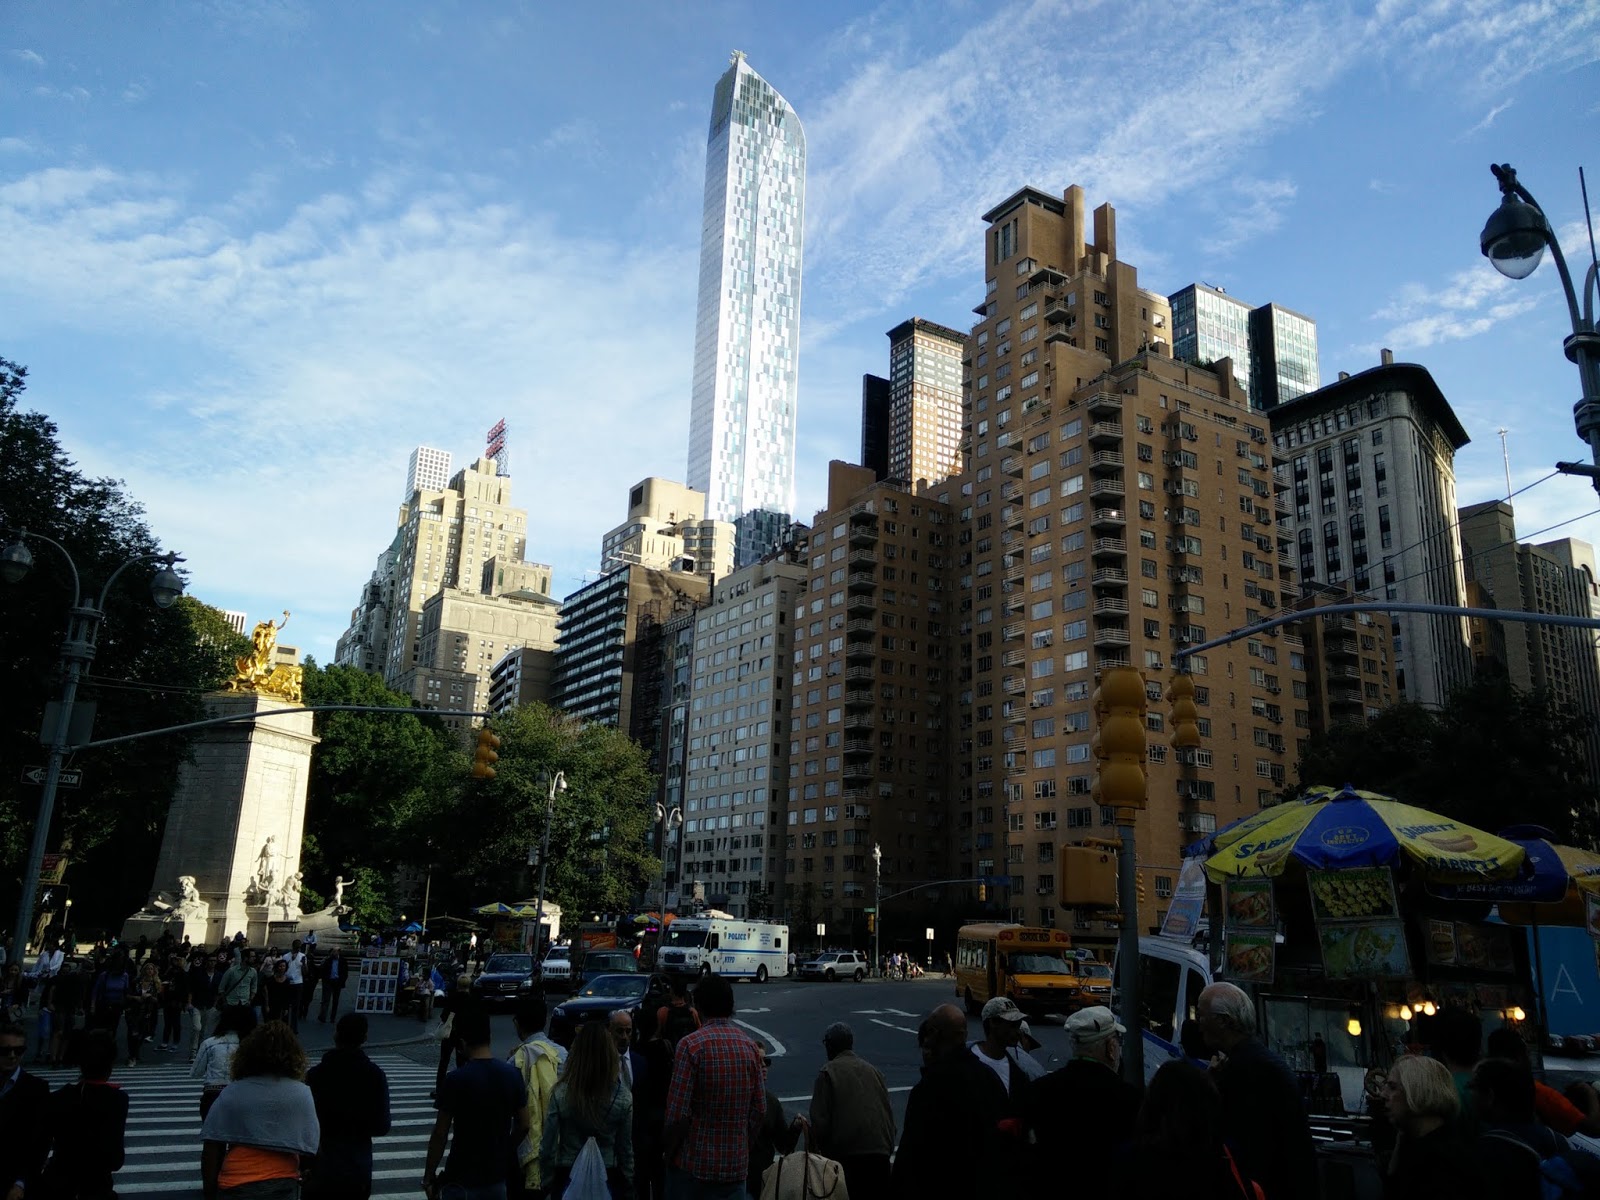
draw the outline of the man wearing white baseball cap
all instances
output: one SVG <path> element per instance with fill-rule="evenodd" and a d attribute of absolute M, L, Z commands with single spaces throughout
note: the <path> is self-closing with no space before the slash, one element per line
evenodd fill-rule
<path fill-rule="evenodd" d="M 1024 1015 L 1011 998 L 998 996 L 989 1000 L 982 1008 L 981 1017 L 984 1035 L 982 1039 L 971 1044 L 971 1051 L 978 1061 L 994 1072 L 1007 1092 L 1010 1102 L 1008 1109 L 1013 1115 L 1020 1112 L 1020 1101 L 1029 1079 L 1028 1071 L 1016 1059 L 1024 1025 Z"/>
<path fill-rule="evenodd" d="M 1065 1024 L 1072 1056 L 1069 1062 L 1035 1082 L 1028 1091 L 1024 1114 L 1032 1180 L 1042 1187 L 1059 1179 L 1061 1161 L 1074 1161 L 1074 1185 L 1079 1189 L 1108 1190 L 1113 1182 L 1112 1169 L 1118 1158 L 1115 1150 L 1132 1139 L 1143 1090 L 1119 1077 L 1122 1037 L 1126 1031 L 1107 1007 L 1094 1005 L 1071 1014 Z"/>

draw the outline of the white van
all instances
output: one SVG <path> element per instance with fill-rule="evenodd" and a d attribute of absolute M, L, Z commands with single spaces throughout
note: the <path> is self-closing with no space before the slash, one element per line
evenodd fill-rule
<path fill-rule="evenodd" d="M 787 927 L 780 924 L 715 917 L 676 918 L 662 933 L 657 958 L 658 969 L 669 974 L 709 975 L 713 973 L 731 978 L 748 978 L 760 983 L 788 974 L 789 937 Z"/>

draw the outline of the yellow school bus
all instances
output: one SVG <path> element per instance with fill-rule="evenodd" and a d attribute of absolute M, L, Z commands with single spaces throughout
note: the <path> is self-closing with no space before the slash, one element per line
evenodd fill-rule
<path fill-rule="evenodd" d="M 955 965 L 956 989 L 968 1012 L 976 1015 L 990 998 L 1006 995 L 1027 1013 L 1071 1012 L 1090 1003 L 1104 1002 L 1090 999 L 1086 990 L 1089 980 L 1080 976 L 1068 933 L 1056 929 L 1008 924 L 968 924 L 959 929 Z"/>

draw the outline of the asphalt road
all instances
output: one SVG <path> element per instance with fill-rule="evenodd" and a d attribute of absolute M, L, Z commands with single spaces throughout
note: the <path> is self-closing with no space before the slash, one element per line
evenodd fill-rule
<path fill-rule="evenodd" d="M 884 1073 L 898 1123 L 903 1115 L 907 1093 L 920 1077 L 921 1062 L 914 1034 L 923 1016 L 939 1004 L 956 1000 L 953 981 L 936 975 L 918 980 L 823 983 L 776 979 L 764 985 L 742 982 L 735 985 L 736 1021 L 766 1046 L 772 1058 L 768 1084 L 791 1115 L 806 1110 L 816 1075 L 826 1058 L 820 1041 L 824 1030 L 835 1021 L 846 1021 L 854 1031 L 856 1052 Z M 1047 1070 L 1066 1062 L 1065 1039 L 1057 1018 L 1047 1018 L 1030 1026 L 1043 1047 L 1034 1055 Z M 504 1056 L 516 1045 L 509 1015 L 493 1016 L 495 1052 Z M 437 1063 L 436 1043 L 428 1042 L 398 1049 L 419 1063 Z M 969 1040 L 982 1037 L 979 1020 L 969 1017 Z M 552 1008 L 563 998 L 554 993 L 549 998 Z"/>

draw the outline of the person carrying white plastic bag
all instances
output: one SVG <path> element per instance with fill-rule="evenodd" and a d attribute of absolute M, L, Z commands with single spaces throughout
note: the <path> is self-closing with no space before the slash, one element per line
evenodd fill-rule
<path fill-rule="evenodd" d="M 607 1173 L 603 1158 L 595 1138 L 589 1137 L 573 1164 L 566 1189 L 562 1194 L 562 1200 L 612 1200 L 607 1180 Z"/>

